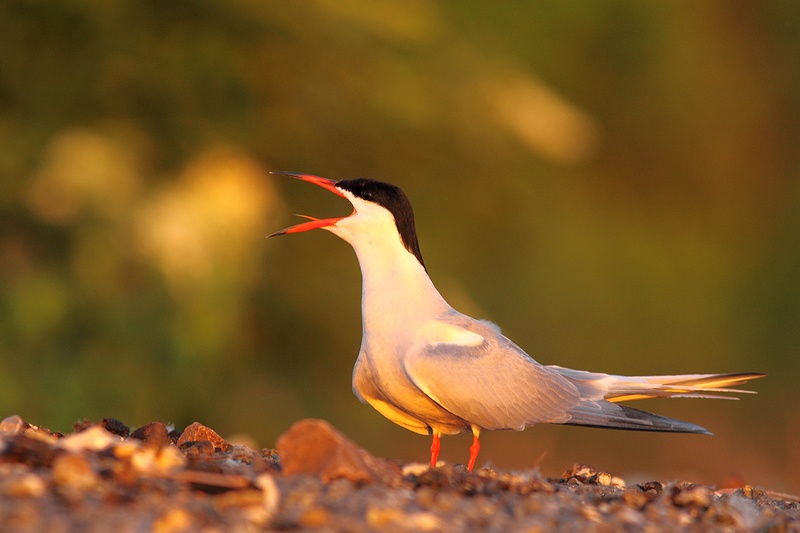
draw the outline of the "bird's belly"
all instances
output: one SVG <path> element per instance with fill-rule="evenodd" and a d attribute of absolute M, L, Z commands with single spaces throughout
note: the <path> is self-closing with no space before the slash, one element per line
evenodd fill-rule
<path fill-rule="evenodd" d="M 405 372 L 397 368 L 383 367 L 379 375 L 375 372 L 374 367 L 369 358 L 362 355 L 357 362 L 353 374 L 353 387 L 358 396 L 389 420 L 411 431 L 421 434 L 430 434 L 433 430 L 445 434 L 455 434 L 471 427 L 468 423 L 442 407 L 426 395 L 410 381 Z"/>

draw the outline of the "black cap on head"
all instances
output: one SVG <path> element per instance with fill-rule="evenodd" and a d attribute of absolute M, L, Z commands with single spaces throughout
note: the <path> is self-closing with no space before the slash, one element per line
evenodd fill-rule
<path fill-rule="evenodd" d="M 403 191 L 395 185 L 366 178 L 337 181 L 336 187 L 348 191 L 358 198 L 378 204 L 385 208 L 393 215 L 397 229 L 404 247 L 415 256 L 424 268 L 424 264 L 419 247 L 415 226 L 413 210 L 409 200 Z"/>

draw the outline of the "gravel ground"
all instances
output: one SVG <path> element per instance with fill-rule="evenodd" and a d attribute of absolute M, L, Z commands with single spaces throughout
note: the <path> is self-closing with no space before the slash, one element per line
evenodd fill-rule
<path fill-rule="evenodd" d="M 623 480 L 585 465 L 576 465 L 557 479 L 546 479 L 535 471 L 508 472 L 484 469 L 468 474 L 463 466 L 443 465 L 433 469 L 421 464 L 402 465 L 371 456 L 324 421 L 304 419 L 277 440 L 276 449 L 255 450 L 227 442 L 211 429 L 196 422 L 181 432 L 158 422 L 133 430 L 113 419 L 76 424 L 72 433 L 63 435 L 27 423 L 16 415 L 0 421 L 0 532 L 96 532 L 270 531 L 293 530 L 352 531 L 749 531 L 800 531 L 800 499 L 751 486 L 717 489 L 687 482 L 666 484 L 657 481 L 627 486 Z"/>

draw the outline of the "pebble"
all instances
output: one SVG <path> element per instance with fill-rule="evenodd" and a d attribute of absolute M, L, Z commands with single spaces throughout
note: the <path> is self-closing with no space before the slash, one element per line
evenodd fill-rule
<path fill-rule="evenodd" d="M 197 442 L 199 441 L 211 443 L 214 447 L 214 451 L 230 451 L 231 445 L 225 441 L 222 437 L 213 430 L 198 422 L 194 422 L 185 429 L 180 436 L 177 442 L 179 447 L 189 442 Z"/>
<path fill-rule="evenodd" d="M 706 508 L 711 504 L 713 492 L 708 488 L 698 485 L 693 485 L 680 489 L 672 495 L 672 500 L 675 505 L 684 507 L 689 506 L 694 506 Z"/>
<path fill-rule="evenodd" d="M 95 470 L 90 460 L 84 456 L 77 453 L 63 453 L 56 456 L 51 466 L 52 470 L 52 479 L 62 494 L 74 501 L 83 497 L 85 493 L 93 489 L 99 483 L 99 475 Z"/>
<path fill-rule="evenodd" d="M 44 478 L 28 469 L 25 465 L 17 463 L 5 463 L 0 465 L 0 495 L 7 496 L 14 498 L 37 498 L 43 495 L 47 489 L 47 483 Z"/>
<path fill-rule="evenodd" d="M 157 448 L 165 446 L 172 442 L 169 430 L 163 422 L 154 422 L 138 428 L 131 433 L 130 438 L 143 441 L 149 446 Z"/>
<path fill-rule="evenodd" d="M 74 433 L 65 437 L 59 441 L 59 447 L 65 450 L 73 452 L 92 451 L 98 451 L 107 449 L 121 442 L 121 437 L 115 435 L 98 425 L 93 425 L 87 429 L 78 433 Z"/>
<path fill-rule="evenodd" d="M 610 486 L 613 484 L 617 486 L 624 487 L 625 483 L 621 478 L 613 478 L 609 473 L 595 469 L 590 466 L 582 464 L 576 464 L 562 474 L 562 479 L 567 480 L 567 484 L 581 484 L 583 483 Z"/>
<path fill-rule="evenodd" d="M 23 432 L 26 428 L 26 424 L 20 416 L 16 415 L 12 415 L 3 419 L 0 423 L 0 434 L 5 435 L 15 435 Z"/>
<path fill-rule="evenodd" d="M 294 424 L 288 431 L 278 438 L 276 447 L 281 458 L 282 470 L 285 475 L 304 474 L 318 476 L 324 483 L 343 478 L 355 482 L 371 482 L 396 476 L 399 472 L 390 467 L 387 462 L 376 459 L 349 439 L 336 430 L 328 423 L 322 420 L 304 420 Z"/>

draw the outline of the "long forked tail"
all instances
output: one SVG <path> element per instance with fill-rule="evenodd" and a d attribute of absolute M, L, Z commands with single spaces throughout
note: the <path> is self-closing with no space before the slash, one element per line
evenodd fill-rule
<path fill-rule="evenodd" d="M 736 389 L 731 388 L 745 383 L 750 380 L 761 378 L 767 375 L 762 373 L 732 373 L 728 374 L 703 374 L 660 376 L 621 377 L 608 376 L 615 379 L 610 383 L 608 392 L 605 396 L 606 400 L 617 403 L 627 401 L 652 398 L 671 398 L 675 397 L 692 398 L 739 399 L 734 396 L 726 396 L 725 393 L 734 394 L 755 394 L 755 391 Z"/>
<path fill-rule="evenodd" d="M 571 370 L 559 367 L 550 367 L 567 377 L 584 393 L 587 399 L 569 411 L 570 420 L 565 424 L 621 429 L 711 434 L 704 427 L 617 404 L 626 401 L 651 398 L 696 398 L 739 399 L 734 396 L 726 396 L 725 393 L 756 393 L 752 391 L 731 388 L 751 380 L 767 376 L 761 373 L 707 374 L 626 377 Z"/>

